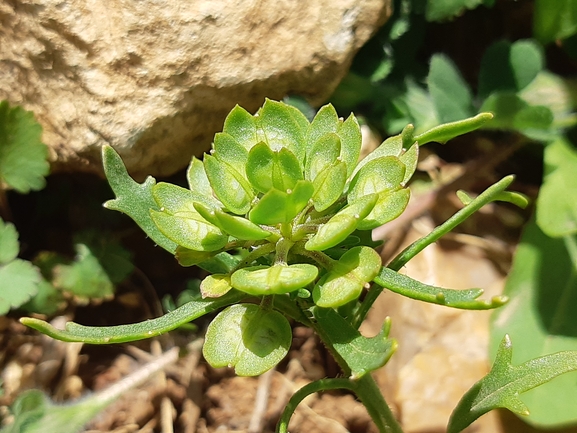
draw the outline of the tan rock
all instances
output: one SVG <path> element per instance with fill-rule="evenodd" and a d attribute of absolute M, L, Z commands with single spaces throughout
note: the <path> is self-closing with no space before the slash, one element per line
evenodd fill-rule
<path fill-rule="evenodd" d="M 109 0 L 105 2 L 90 0 L 14 0 L 0 3 L 0 97 L 34 112 L 44 128 L 44 140 L 50 147 L 55 167 L 76 170 L 100 170 L 100 146 L 108 142 L 120 152 L 133 176 L 168 175 L 185 166 L 191 155 L 207 149 L 214 133 L 220 129 L 225 115 L 237 103 L 250 110 L 258 108 L 266 96 L 276 100 L 290 93 L 301 94 L 318 103 L 328 96 L 346 72 L 354 54 L 391 13 L 390 0 L 287 0 L 283 1 L 245 0 L 162 1 L 158 0 Z"/>

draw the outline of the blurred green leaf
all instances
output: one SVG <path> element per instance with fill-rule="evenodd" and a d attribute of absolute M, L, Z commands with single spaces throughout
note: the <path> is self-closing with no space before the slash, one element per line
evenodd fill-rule
<path fill-rule="evenodd" d="M 446 20 L 455 16 L 461 13 L 466 9 L 473 9 L 482 4 L 492 4 L 492 1 L 482 0 L 427 0 L 426 17 L 429 22 Z"/>
<path fill-rule="evenodd" d="M 574 0 L 535 0 L 533 16 L 533 31 L 534 35 L 541 43 L 545 44 L 560 39 L 564 39 L 577 33 L 577 2 Z"/>
<path fill-rule="evenodd" d="M 286 318 L 281 314 L 275 311 L 263 309 L 257 305 L 251 304 L 238 304 L 229 307 L 218 314 L 208 327 L 203 348 L 203 354 L 208 363 L 215 368 L 222 367 L 234 367 L 236 375 L 243 376 L 257 376 L 272 368 L 285 357 L 288 352 L 292 338 L 291 328 Z"/>
<path fill-rule="evenodd" d="M 18 233 L 16 229 L 12 223 L 5 223 L 0 217 L 0 265 L 5 264 L 10 262 L 16 258 L 19 252 Z"/>
<path fill-rule="evenodd" d="M 520 40 L 513 43 L 506 41 L 500 41 L 490 46 L 483 56 L 479 76 L 479 88 L 478 93 L 481 98 L 486 98 L 493 92 L 517 92 L 523 89 L 532 82 L 544 66 L 544 58 L 541 46 L 532 40 Z"/>
<path fill-rule="evenodd" d="M 564 139 L 560 139 L 546 146 L 544 155 L 545 173 L 543 183 L 538 196 L 536 216 L 538 225 L 543 232 L 549 236 L 556 237 L 575 234 L 577 231 L 577 150 Z"/>
<path fill-rule="evenodd" d="M 36 121 L 32 112 L 27 111 L 18 106 L 11 108 L 8 101 L 0 101 L 0 180 L 21 193 L 27 193 L 32 190 L 39 190 L 45 187 L 45 176 L 49 173 L 48 152 L 47 146 L 41 142 L 42 128 Z"/>
<path fill-rule="evenodd" d="M 514 258 L 513 266 L 505 287 L 504 294 L 510 298 L 509 303 L 494 312 L 491 322 L 491 352 L 493 357 L 504 334 L 509 334 L 515 342 L 514 363 L 520 363 L 552 353 L 570 350 L 577 351 L 577 323 L 575 319 L 574 308 L 577 303 L 577 254 L 571 254 L 576 248 L 576 241 L 574 235 L 563 238 L 552 238 L 545 235 L 532 220 L 526 227 Z M 521 399 L 531 412 L 525 420 L 533 425 L 545 428 L 551 428 L 577 422 L 577 411 L 575 405 L 577 398 L 577 371 L 564 376 L 524 394 Z"/>
<path fill-rule="evenodd" d="M 148 236 L 157 244 L 168 251 L 174 254 L 177 245 L 163 234 L 152 220 L 150 214 L 150 209 L 159 210 L 158 206 L 152 195 L 152 189 L 156 182 L 154 178 L 149 176 L 142 184 L 139 184 L 130 177 L 119 155 L 111 146 L 105 145 L 102 150 L 103 163 L 105 174 L 112 189 L 116 196 L 115 199 L 107 201 L 104 205 L 106 208 L 119 211 L 126 214 L 135 221 Z"/>
<path fill-rule="evenodd" d="M 452 122 L 470 117 L 474 114 L 471 90 L 452 61 L 444 55 L 437 54 L 432 57 L 427 81 L 429 90 L 440 121 L 443 123 Z"/>
<path fill-rule="evenodd" d="M 530 411 L 518 395 L 545 383 L 562 374 L 577 370 L 577 351 L 556 353 L 531 360 L 516 366 L 512 366 L 512 346 L 510 338 L 507 334 L 501 342 L 494 362 L 490 372 L 467 392 L 460 401 L 450 417 L 447 433 L 457 433 L 463 430 L 479 417 L 493 409 L 506 408 L 519 415 L 529 415 Z M 566 399 L 570 396 L 559 393 L 551 396 L 551 398 Z M 575 401 L 571 400 L 573 406 Z M 534 406 L 530 406 L 532 411 Z"/>
<path fill-rule="evenodd" d="M 26 302 L 37 293 L 41 277 L 39 270 L 29 262 L 21 259 L 16 259 L 6 264 L 0 266 L 0 315 L 5 315 L 10 309 L 19 307 Z"/>

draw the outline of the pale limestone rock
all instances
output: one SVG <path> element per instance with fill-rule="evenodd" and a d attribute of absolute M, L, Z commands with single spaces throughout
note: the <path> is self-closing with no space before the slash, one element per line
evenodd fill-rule
<path fill-rule="evenodd" d="M 318 103 L 328 96 L 345 73 L 354 54 L 391 13 L 390 0 L 286 0 L 282 1 L 246 0 L 178 0 L 172 1 L 150 0 L 12 0 L 0 2 L 0 98 L 34 111 L 44 128 L 44 141 L 50 146 L 55 167 L 77 170 L 100 170 L 100 146 L 108 142 L 120 152 L 133 176 L 167 175 L 185 166 L 193 153 L 198 154 L 207 149 L 214 133 L 220 129 L 225 115 L 237 103 L 251 111 L 257 110 L 267 96 L 277 100 L 290 93 L 301 94 Z"/>

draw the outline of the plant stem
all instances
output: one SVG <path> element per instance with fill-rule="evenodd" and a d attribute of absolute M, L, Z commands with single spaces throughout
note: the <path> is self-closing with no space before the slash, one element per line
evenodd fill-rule
<path fill-rule="evenodd" d="M 438 226 L 427 235 L 414 242 L 406 248 L 400 253 L 388 264 L 388 268 L 396 271 L 400 270 L 405 264 L 429 245 L 435 242 L 452 230 L 485 205 L 495 200 L 514 180 L 514 176 L 507 176 L 488 188 L 466 206 L 460 210 L 442 224 Z M 352 323 L 355 328 L 358 328 L 365 318 L 373 304 L 384 288 L 373 284 L 359 308 Z"/>
<path fill-rule="evenodd" d="M 390 408 L 386 402 L 378 386 L 372 376 L 368 373 L 358 379 L 354 391 L 365 407 L 381 433 L 402 433 L 402 428 L 395 418 Z"/>

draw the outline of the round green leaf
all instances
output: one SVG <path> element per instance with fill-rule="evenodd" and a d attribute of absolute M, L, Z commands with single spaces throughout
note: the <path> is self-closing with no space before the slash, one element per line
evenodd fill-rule
<path fill-rule="evenodd" d="M 363 287 L 371 281 L 377 276 L 382 265 L 380 255 L 370 247 L 360 246 L 351 249 L 344 254 L 329 272 L 322 277 L 315 286 L 313 292 L 313 300 L 318 306 L 326 308 L 335 308 L 343 305 L 358 298 L 362 291 Z"/>
<path fill-rule="evenodd" d="M 238 215 L 246 214 L 250 208 L 254 193 L 250 185 L 239 172 L 229 165 L 209 155 L 205 155 L 204 162 L 206 173 L 215 194 L 225 207 L 231 212 Z"/>
<path fill-rule="evenodd" d="M 370 230 L 380 226 L 400 216 L 408 204 L 410 197 L 410 191 L 407 187 L 393 192 L 385 191 L 378 194 L 378 200 L 370 213 L 363 220 L 359 222 L 357 228 L 360 230 Z"/>
<path fill-rule="evenodd" d="M 316 266 L 309 264 L 296 264 L 290 265 L 278 264 L 273 266 L 266 266 L 262 265 L 239 269 L 232 274 L 231 281 L 232 286 L 241 291 L 254 295 L 264 295 L 288 293 L 304 287 L 314 281 L 318 274 L 318 270 Z"/>
<path fill-rule="evenodd" d="M 196 212 L 194 208 L 194 203 L 198 202 L 209 208 L 218 208 L 220 204 L 211 195 L 206 196 L 182 187 L 164 182 L 160 182 L 152 187 L 152 194 L 154 199 L 162 211 L 168 212 L 170 214 L 175 214 L 181 212 Z"/>
<path fill-rule="evenodd" d="M 275 164 L 273 168 L 273 184 L 275 188 L 282 190 L 293 189 L 298 181 L 303 179 L 303 175 L 300 163 L 294 154 L 289 150 L 283 147 L 279 152 L 275 152 Z"/>
<path fill-rule="evenodd" d="M 248 179 L 254 188 L 261 193 L 267 193 L 273 186 L 273 181 L 272 176 L 275 159 L 273 152 L 266 143 L 260 142 L 251 149 L 248 155 L 246 170 Z"/>
<path fill-rule="evenodd" d="M 387 156 L 375 159 L 363 166 L 357 173 L 351 182 L 348 198 L 349 202 L 354 201 L 360 197 L 369 194 L 395 190 L 399 188 L 404 179 L 406 168 L 404 164 L 395 156 Z"/>
<path fill-rule="evenodd" d="M 315 143 L 324 135 L 328 133 L 336 133 L 339 125 L 338 115 L 335 109 L 331 104 L 327 104 L 319 109 L 313 120 L 308 128 L 306 135 L 307 151 L 307 159 L 312 153 L 312 149 Z"/>
<path fill-rule="evenodd" d="M 370 194 L 358 199 L 341 210 L 331 218 L 328 222 L 321 226 L 316 234 L 306 242 L 305 249 L 312 251 L 321 251 L 335 246 L 347 238 L 353 232 L 357 229 L 359 222 L 367 216 L 376 204 L 378 196 L 375 194 Z"/>
<path fill-rule="evenodd" d="M 200 289 L 202 298 L 216 298 L 225 295 L 228 291 L 232 289 L 230 275 L 226 274 L 213 274 L 208 276 L 201 282 Z"/>
<path fill-rule="evenodd" d="M 224 367 L 234 367 L 236 375 L 243 376 L 254 376 L 262 374 L 276 365 L 285 357 L 290 347 L 292 336 L 290 325 L 285 317 L 276 311 L 264 310 L 253 304 L 237 304 L 227 308 L 217 315 L 208 327 L 203 348 L 203 354 L 208 363 L 215 368 Z"/>
<path fill-rule="evenodd" d="M 187 170 L 187 179 L 190 190 L 203 196 L 212 198 L 212 188 L 209 181 L 204 168 L 204 164 L 200 160 L 195 157 L 193 157 L 189 166 Z"/>

